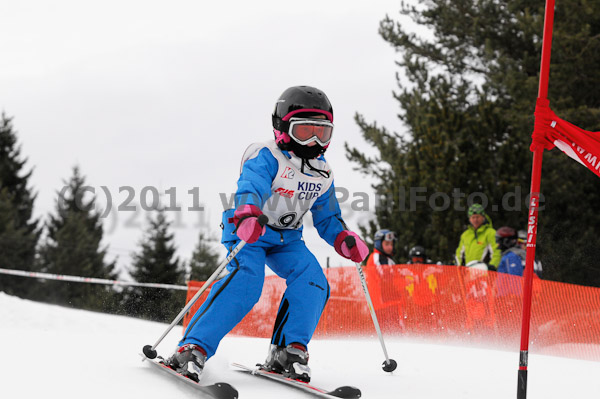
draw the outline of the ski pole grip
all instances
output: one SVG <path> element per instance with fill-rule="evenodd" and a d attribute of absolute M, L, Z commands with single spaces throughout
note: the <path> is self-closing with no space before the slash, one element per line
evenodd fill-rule
<path fill-rule="evenodd" d="M 268 218 L 266 215 L 262 214 L 259 216 L 258 217 L 258 223 L 259 223 L 261 227 L 263 227 L 267 224 L 269 219 Z"/>
<path fill-rule="evenodd" d="M 356 241 L 354 237 L 352 236 L 347 236 L 344 240 L 344 241 L 349 249 L 353 248 L 356 244 Z"/>

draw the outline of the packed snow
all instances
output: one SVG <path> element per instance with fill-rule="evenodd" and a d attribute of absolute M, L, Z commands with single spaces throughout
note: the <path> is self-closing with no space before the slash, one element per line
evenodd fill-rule
<path fill-rule="evenodd" d="M 114 398 L 131 397 L 148 399 L 181 398 L 199 398 L 196 391 L 142 362 L 139 354 L 144 344 L 153 344 L 167 328 L 166 324 L 66 308 L 19 299 L 0 292 L 0 352 L 2 356 L 0 398 Z M 398 362 L 398 369 L 392 374 L 383 373 L 381 367 L 384 357 L 377 336 L 360 339 L 313 340 L 309 346 L 314 385 L 332 389 L 340 385 L 355 385 L 362 390 L 363 398 L 457 399 L 470 398 L 503 399 L 516 397 L 518 348 L 511 352 L 455 346 L 447 346 L 387 337 L 386 343 L 390 356 Z M 203 379 L 205 383 L 228 382 L 238 389 L 241 399 L 260 398 L 310 398 L 308 394 L 273 382 L 244 374 L 231 368 L 229 363 L 236 362 L 251 365 L 264 360 L 269 342 L 265 339 L 227 336 L 222 342 L 216 356 L 208 361 Z M 566 398 L 598 398 L 600 394 L 600 363 L 531 354 L 529 360 L 528 399 Z M 176 327 L 156 349 L 164 356 L 172 351 L 181 335 L 181 327 Z"/>

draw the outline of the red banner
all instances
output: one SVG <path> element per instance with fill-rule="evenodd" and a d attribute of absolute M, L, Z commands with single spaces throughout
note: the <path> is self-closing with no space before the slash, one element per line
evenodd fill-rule
<path fill-rule="evenodd" d="M 535 118 L 536 129 L 534 129 L 532 150 L 538 145 L 543 145 L 545 149 L 551 149 L 555 146 L 569 156 L 589 169 L 600 177 L 600 132 L 592 132 L 586 131 L 556 116 L 552 110 L 548 107 L 548 100 L 542 99 L 538 99 L 538 103 L 536 107 Z"/>

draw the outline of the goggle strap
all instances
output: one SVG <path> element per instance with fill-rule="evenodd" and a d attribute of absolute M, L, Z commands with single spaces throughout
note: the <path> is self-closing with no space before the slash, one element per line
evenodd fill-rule
<path fill-rule="evenodd" d="M 304 166 L 307 165 L 309 169 L 316 172 L 325 178 L 329 178 L 330 176 L 330 172 L 316 168 L 310 164 L 310 162 L 306 159 L 302 159 L 301 172 L 304 173 Z"/>

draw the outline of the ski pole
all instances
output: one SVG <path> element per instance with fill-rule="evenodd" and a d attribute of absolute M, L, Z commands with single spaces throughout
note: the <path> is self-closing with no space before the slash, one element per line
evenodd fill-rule
<path fill-rule="evenodd" d="M 246 244 L 242 239 L 230 253 L 224 261 L 219 265 L 215 271 L 183 309 L 179 313 L 153 346 L 149 345 L 145 345 L 143 348 L 143 352 L 146 357 L 152 359 L 156 358 L 157 354 L 155 349 L 172 329 L 184 316 L 213 281 L 218 277 L 221 272 Z M 262 226 L 266 225 L 268 221 L 268 217 L 265 215 L 260 215 L 258 218 L 258 223 Z"/>
<path fill-rule="evenodd" d="M 355 262 L 356 267 L 361 281 L 362 286 L 367 302 L 373 322 L 375 328 L 382 348 L 384 353 L 385 359 L 382 365 L 382 369 L 387 372 L 393 372 L 397 367 L 397 363 L 394 359 L 390 359 L 387 352 L 383 337 L 373 305 L 368 289 L 365 276 L 359 263 Z M 349 249 L 355 246 L 356 242 L 354 237 L 348 235 L 344 240 Z"/>

